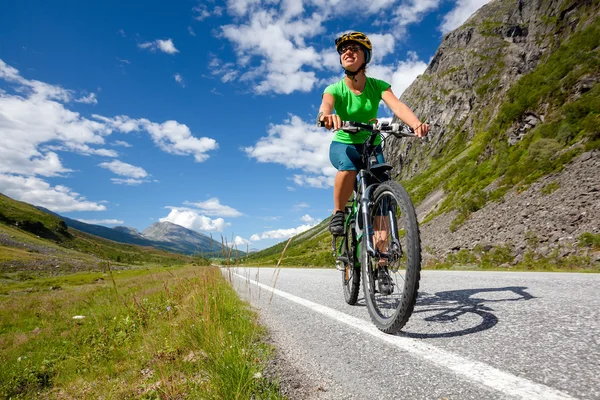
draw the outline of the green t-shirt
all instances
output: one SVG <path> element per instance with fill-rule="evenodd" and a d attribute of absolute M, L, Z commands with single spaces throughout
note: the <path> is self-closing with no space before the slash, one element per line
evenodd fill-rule
<path fill-rule="evenodd" d="M 342 121 L 352 121 L 366 123 L 377 117 L 377 113 L 383 92 L 387 90 L 391 85 L 381 80 L 373 78 L 367 77 L 365 87 L 363 91 L 360 95 L 354 94 L 347 86 L 343 79 L 327 87 L 323 92 L 333 95 L 335 102 L 335 111 L 340 117 Z M 337 131 L 333 141 L 349 144 L 357 144 L 364 143 L 369 136 L 369 132 L 363 131 L 356 134 L 349 134 L 340 130 Z M 379 137 L 374 144 L 379 144 L 381 139 Z"/>

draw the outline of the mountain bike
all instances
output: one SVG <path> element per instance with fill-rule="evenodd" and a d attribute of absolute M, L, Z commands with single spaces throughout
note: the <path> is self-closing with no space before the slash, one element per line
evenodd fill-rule
<path fill-rule="evenodd" d="M 401 330 L 411 315 L 415 305 L 419 286 L 421 263 L 421 250 L 419 229 L 415 210 L 408 193 L 401 185 L 390 178 L 391 165 L 378 162 L 375 153 L 377 147 L 374 143 L 379 135 L 383 141 L 391 135 L 398 137 L 417 137 L 409 127 L 403 124 L 382 122 L 371 124 L 352 122 L 344 122 L 340 129 L 351 134 L 368 130 L 371 134 L 364 144 L 361 156 L 362 169 L 358 171 L 353 198 L 345 208 L 344 236 L 339 237 L 333 236 L 332 245 L 337 268 L 342 271 L 342 283 L 345 300 L 350 306 L 357 303 L 362 274 L 365 302 L 371 319 L 378 329 L 386 333 L 395 333 Z M 381 132 L 390 134 L 384 138 Z"/>

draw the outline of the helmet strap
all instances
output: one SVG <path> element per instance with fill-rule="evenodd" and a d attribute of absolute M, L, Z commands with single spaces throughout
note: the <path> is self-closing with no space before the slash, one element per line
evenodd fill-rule
<path fill-rule="evenodd" d="M 356 71 L 352 71 L 344 69 L 345 75 L 351 79 L 355 81 L 356 81 L 356 75 L 357 75 L 366 68 L 366 62 L 362 62 L 364 63 Z"/>

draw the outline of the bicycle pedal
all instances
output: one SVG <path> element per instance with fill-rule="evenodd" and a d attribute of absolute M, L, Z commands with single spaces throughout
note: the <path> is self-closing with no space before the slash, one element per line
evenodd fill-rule
<path fill-rule="evenodd" d="M 338 260 L 337 260 L 335 264 L 337 270 L 342 272 L 346 270 L 345 265 L 342 261 Z"/>

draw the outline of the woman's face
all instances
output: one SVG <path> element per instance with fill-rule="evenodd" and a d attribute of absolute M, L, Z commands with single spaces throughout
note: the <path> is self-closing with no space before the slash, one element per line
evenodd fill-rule
<path fill-rule="evenodd" d="M 358 44 L 354 43 L 350 43 L 342 46 L 342 53 L 340 54 L 342 67 L 347 70 L 352 71 L 356 71 L 361 67 L 365 60 L 365 55 L 362 49 Z"/>

